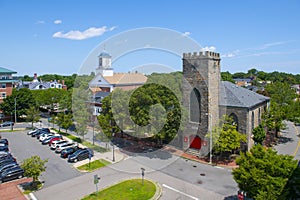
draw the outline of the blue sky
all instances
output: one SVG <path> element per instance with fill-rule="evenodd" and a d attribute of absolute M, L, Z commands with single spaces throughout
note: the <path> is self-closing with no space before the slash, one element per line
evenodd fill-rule
<path fill-rule="evenodd" d="M 114 36 L 129 30 L 146 27 L 159 27 L 173 30 L 193 39 L 204 49 L 214 50 L 222 55 L 221 70 L 233 72 L 246 71 L 251 68 L 266 71 L 282 71 L 296 74 L 300 72 L 300 28 L 299 24 L 300 16 L 300 1 L 296 0 L 282 1 L 237 1 L 188 1 L 170 0 L 160 1 L 156 0 L 148 1 L 74 1 L 69 0 L 61 1 L 56 0 L 46 1 L 30 1 L 0 0 L 0 51 L 0 66 L 17 71 L 19 75 L 38 73 L 43 74 L 48 73 L 67 74 L 78 73 L 93 50 L 100 54 L 104 47 L 99 48 L 104 41 Z M 132 53 L 124 56 L 112 64 L 115 70 L 120 72 L 129 71 L 138 66 L 150 63 L 157 63 L 168 66 L 175 70 L 181 70 L 181 63 L 180 56 L 171 56 L 152 51 Z M 91 62 L 90 70 L 94 70 L 97 60 L 96 55 L 92 64 Z M 112 51 L 111 46 L 106 45 L 107 52 Z M 148 36 L 141 36 L 146 40 Z"/>

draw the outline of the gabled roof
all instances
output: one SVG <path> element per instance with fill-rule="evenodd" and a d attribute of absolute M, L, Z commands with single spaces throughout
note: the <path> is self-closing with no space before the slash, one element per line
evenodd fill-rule
<path fill-rule="evenodd" d="M 100 74 L 97 74 L 89 83 L 89 87 L 96 87 L 107 86 L 111 84 Z"/>
<path fill-rule="evenodd" d="M 16 74 L 17 72 L 11 70 L 1 67 L 0 68 L 0 74 Z"/>
<path fill-rule="evenodd" d="M 147 81 L 147 77 L 144 75 L 140 73 L 114 73 L 113 76 L 107 76 L 103 77 L 111 84 L 118 85 L 127 85 L 138 84 L 142 84 L 146 82 Z"/>
<path fill-rule="evenodd" d="M 236 85 L 230 82 L 226 81 L 222 81 L 221 83 L 220 94 L 220 105 L 222 106 L 235 107 L 239 107 L 250 108 L 257 105 L 270 100 L 270 98 L 259 94 L 257 93 Z"/>

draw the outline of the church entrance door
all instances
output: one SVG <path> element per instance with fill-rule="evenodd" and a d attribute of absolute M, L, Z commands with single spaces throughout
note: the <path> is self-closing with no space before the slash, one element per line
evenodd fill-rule
<path fill-rule="evenodd" d="M 189 137 L 190 141 L 190 148 L 197 149 L 201 149 L 201 138 L 199 136 L 195 135 L 192 135 Z"/>

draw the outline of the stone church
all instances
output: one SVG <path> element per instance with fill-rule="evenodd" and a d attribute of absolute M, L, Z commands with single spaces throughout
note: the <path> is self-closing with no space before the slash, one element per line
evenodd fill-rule
<path fill-rule="evenodd" d="M 237 126 L 237 130 L 241 133 L 246 134 L 247 138 L 247 143 L 245 148 L 249 150 L 253 144 L 252 135 L 252 130 L 261 123 L 262 114 L 268 109 L 270 100 L 269 98 L 238 86 L 230 82 L 225 81 L 221 81 L 220 70 L 220 57 L 219 53 L 205 51 L 207 52 L 183 53 L 183 75 L 184 79 L 183 84 L 183 105 L 189 110 L 189 120 L 185 131 L 182 136 L 182 143 L 183 149 L 190 149 L 199 151 L 200 155 L 204 155 L 208 153 L 209 146 L 209 142 L 205 137 L 206 134 L 211 131 L 214 126 L 218 124 L 221 117 L 225 114 L 231 117 Z"/>

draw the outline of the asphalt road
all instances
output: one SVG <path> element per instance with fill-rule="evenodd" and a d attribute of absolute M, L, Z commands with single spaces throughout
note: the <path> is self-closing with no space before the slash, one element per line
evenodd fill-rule
<path fill-rule="evenodd" d="M 43 159 L 48 159 L 46 166 L 46 170 L 40 177 L 41 180 L 44 181 L 44 188 L 51 186 L 64 181 L 69 180 L 83 174 L 79 172 L 73 168 L 72 164 L 67 162 L 67 160 L 61 159 L 58 154 L 50 150 L 49 145 L 41 145 L 37 139 L 27 135 L 25 131 L 19 131 L 17 132 L 2 132 L 1 134 L 2 138 L 7 138 L 9 141 L 9 147 L 10 151 L 16 158 L 19 163 L 23 160 L 30 157 L 34 155 L 38 155 Z"/>

